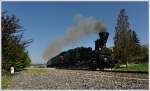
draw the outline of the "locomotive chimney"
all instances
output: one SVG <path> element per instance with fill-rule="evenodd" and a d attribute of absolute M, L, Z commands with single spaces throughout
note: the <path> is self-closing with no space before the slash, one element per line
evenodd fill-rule
<path fill-rule="evenodd" d="M 100 38 L 104 44 L 106 44 L 109 34 L 108 32 L 100 32 L 99 35 Z"/>

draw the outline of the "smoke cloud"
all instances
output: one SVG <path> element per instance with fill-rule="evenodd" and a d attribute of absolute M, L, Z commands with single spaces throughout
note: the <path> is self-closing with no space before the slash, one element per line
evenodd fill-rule
<path fill-rule="evenodd" d="M 46 60 L 46 61 L 62 52 L 63 49 L 65 45 L 67 45 L 77 41 L 83 37 L 84 37 L 90 34 L 94 33 L 98 33 L 106 30 L 105 26 L 102 22 L 97 20 L 92 17 L 84 17 L 80 15 L 76 15 L 74 19 L 75 19 L 74 24 L 66 30 L 65 36 L 63 37 L 58 38 L 54 39 L 51 43 L 49 43 L 48 49 L 47 47 L 43 54 L 43 59 Z"/>

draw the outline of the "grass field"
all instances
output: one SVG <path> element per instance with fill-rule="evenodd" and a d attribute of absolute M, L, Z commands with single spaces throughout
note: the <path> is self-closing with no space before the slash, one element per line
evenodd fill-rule
<path fill-rule="evenodd" d="M 112 70 L 119 71 L 137 71 L 144 72 L 148 72 L 148 63 L 144 63 L 142 64 L 128 64 L 128 65 L 127 69 L 125 66 L 117 68 L 115 68 Z"/>
<path fill-rule="evenodd" d="M 36 69 L 32 68 L 28 68 L 22 72 L 26 73 L 24 74 L 28 74 L 36 76 L 37 75 L 47 75 L 48 71 L 47 69 L 41 69 L 43 68 L 40 69 L 36 68 L 38 69 L 34 68 Z"/>
<path fill-rule="evenodd" d="M 12 78 L 11 74 L 7 73 L 5 73 L 2 77 L 2 89 L 5 89 L 10 85 Z"/>
<path fill-rule="evenodd" d="M 45 68 L 47 66 L 44 64 L 33 64 L 29 67 L 32 68 Z"/>

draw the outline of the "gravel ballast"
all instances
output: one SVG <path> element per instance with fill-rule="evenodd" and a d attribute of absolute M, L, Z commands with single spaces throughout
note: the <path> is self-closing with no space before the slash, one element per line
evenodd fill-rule
<path fill-rule="evenodd" d="M 19 72 L 19 73 L 14 75 L 11 84 L 8 88 L 9 89 L 27 89 L 25 90 L 41 89 L 45 90 L 48 89 L 81 89 L 79 90 L 86 89 L 95 89 L 99 90 L 112 89 L 148 89 L 148 74 L 136 73 L 121 73 L 96 71 L 92 71 L 74 70 L 54 69 L 44 69 L 48 71 L 47 72 L 46 74 L 36 75 L 27 74 L 26 71 Z"/>

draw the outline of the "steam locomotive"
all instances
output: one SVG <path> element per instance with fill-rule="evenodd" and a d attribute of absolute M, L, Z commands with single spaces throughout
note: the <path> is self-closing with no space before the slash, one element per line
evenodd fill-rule
<path fill-rule="evenodd" d="M 82 69 L 83 68 L 87 68 L 92 70 L 96 70 L 98 67 L 101 71 L 102 70 L 105 68 L 113 68 L 114 66 L 114 61 L 112 59 L 112 55 L 111 57 L 112 51 L 110 49 L 106 48 L 106 44 L 109 34 L 108 32 L 100 32 L 99 35 L 100 39 L 97 39 L 95 42 L 95 50 L 92 50 L 92 48 L 78 48 L 72 49 L 66 52 L 63 52 L 58 55 L 55 57 L 54 57 L 47 62 L 47 67 L 57 67 L 70 68 L 75 67 L 73 68 L 78 68 Z"/>
<path fill-rule="evenodd" d="M 90 69 L 94 69 L 95 71 L 96 68 L 100 68 L 98 69 L 103 70 L 105 68 L 113 68 L 114 66 L 115 65 L 113 60 L 112 59 L 112 55 L 111 57 L 112 51 L 110 49 L 106 48 L 106 44 L 109 34 L 108 32 L 100 32 L 99 35 L 100 39 L 97 39 L 95 42 L 95 50 L 93 54 L 93 56 L 90 61 Z"/>

